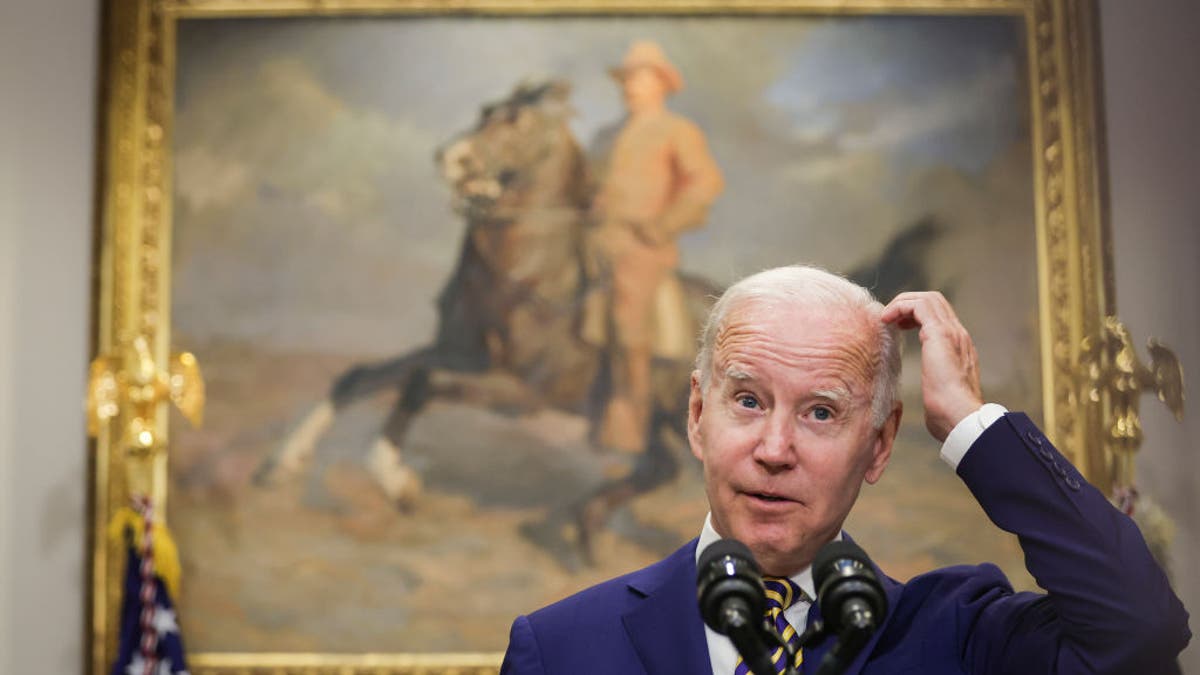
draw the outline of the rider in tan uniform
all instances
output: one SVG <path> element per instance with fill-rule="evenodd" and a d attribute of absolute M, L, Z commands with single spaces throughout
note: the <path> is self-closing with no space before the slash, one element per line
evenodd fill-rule
<path fill-rule="evenodd" d="M 645 449 L 651 403 L 650 365 L 654 355 L 687 359 L 694 349 L 695 336 L 687 322 L 681 289 L 674 275 L 679 256 L 676 238 L 683 232 L 703 225 L 710 205 L 723 189 L 723 178 L 708 149 L 704 134 L 695 124 L 665 108 L 666 97 L 682 88 L 683 79 L 656 43 L 641 40 L 630 47 L 620 67 L 611 71 L 622 87 L 628 116 L 615 137 L 602 183 L 592 208 L 596 226 L 590 237 L 591 250 L 611 274 L 610 304 L 601 316 L 610 321 L 585 321 L 585 338 L 613 346 L 612 391 L 602 420 L 599 439 L 603 446 L 637 453 Z"/>

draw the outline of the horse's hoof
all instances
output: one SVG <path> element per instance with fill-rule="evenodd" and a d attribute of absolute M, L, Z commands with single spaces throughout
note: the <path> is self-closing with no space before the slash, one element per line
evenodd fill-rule
<path fill-rule="evenodd" d="M 376 476 L 377 481 L 387 497 L 394 503 L 397 509 L 403 513 L 410 513 L 414 511 L 422 493 L 423 483 L 418 474 L 407 466 L 399 465 L 383 476 Z"/>
<path fill-rule="evenodd" d="M 610 520 L 609 528 L 613 533 L 630 542 L 656 555 L 664 557 L 677 549 L 681 543 L 681 536 L 676 532 L 667 528 L 639 521 L 633 514 L 627 506 L 616 510 Z"/>
<path fill-rule="evenodd" d="M 389 495 L 394 501 L 398 510 L 404 513 L 411 513 L 415 510 L 423 490 L 423 483 L 419 475 L 410 468 L 402 466 L 400 470 L 401 475 L 397 480 L 398 486 Z"/>
<path fill-rule="evenodd" d="M 274 488 L 293 483 L 300 477 L 300 471 L 281 465 L 274 457 L 269 457 L 256 469 L 252 476 L 251 481 L 254 486 L 261 488 Z"/>
<path fill-rule="evenodd" d="M 368 471 L 384 493 L 386 497 L 396 505 L 397 509 L 403 512 L 410 512 L 414 509 L 422 491 L 422 481 L 418 474 L 399 460 L 399 450 L 386 439 L 378 439 L 367 460 Z"/>
<path fill-rule="evenodd" d="M 571 574 L 576 574 L 586 568 L 592 567 L 594 561 L 582 551 L 579 545 L 579 532 L 577 524 L 561 519 L 547 518 L 536 521 L 528 521 L 520 524 L 518 529 L 521 536 L 548 554 L 566 571 Z"/>
<path fill-rule="evenodd" d="M 276 471 L 277 465 L 273 458 L 267 457 L 255 470 L 251 478 L 251 483 L 257 487 L 269 487 L 275 485 L 277 481 Z"/>

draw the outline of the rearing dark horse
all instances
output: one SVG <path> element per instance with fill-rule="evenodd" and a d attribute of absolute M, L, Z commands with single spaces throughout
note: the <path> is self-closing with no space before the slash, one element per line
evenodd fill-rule
<path fill-rule="evenodd" d="M 592 289 L 584 268 L 585 216 L 589 198 L 585 159 L 569 128 L 568 84 L 553 81 L 517 87 L 507 99 L 484 108 L 477 126 L 438 152 L 437 160 L 467 225 L 460 260 L 438 300 L 439 325 L 436 338 L 430 345 L 381 363 L 355 366 L 336 379 L 327 399 L 315 407 L 286 439 L 279 453 L 259 470 L 260 480 L 300 472 L 338 413 L 352 403 L 382 390 L 395 389 L 399 395 L 368 456 L 368 469 L 383 491 L 402 508 L 411 507 L 420 496 L 421 478 L 403 462 L 401 449 L 413 418 L 436 399 L 470 403 L 509 413 L 527 413 L 550 407 L 586 416 L 594 430 L 609 389 L 605 349 L 589 344 L 579 336 L 584 296 Z M 570 522 L 579 527 L 579 551 L 588 562 L 592 537 L 615 508 L 668 481 L 678 473 L 677 444 L 685 437 L 690 360 L 657 360 L 653 372 L 655 394 L 645 453 L 636 456 L 627 475 L 605 481 L 578 501 L 551 512 L 546 523 Z M 699 278 L 680 277 L 690 316 L 697 329 L 717 289 Z M 555 546 L 537 533 L 547 531 L 532 523 L 524 532 L 549 549 Z"/>

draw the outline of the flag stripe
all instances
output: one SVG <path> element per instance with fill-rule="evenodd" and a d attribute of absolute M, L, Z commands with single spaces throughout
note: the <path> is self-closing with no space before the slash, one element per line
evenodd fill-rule
<path fill-rule="evenodd" d="M 186 661 L 171 598 L 157 570 L 158 566 L 154 555 L 155 541 L 155 510 L 151 501 L 144 496 L 133 499 L 132 511 L 138 513 L 116 522 L 137 523 L 137 528 L 131 527 L 123 531 L 129 533 L 127 564 L 117 656 L 112 665 L 111 675 L 188 675 Z M 157 528 L 168 536 L 160 523 Z"/>

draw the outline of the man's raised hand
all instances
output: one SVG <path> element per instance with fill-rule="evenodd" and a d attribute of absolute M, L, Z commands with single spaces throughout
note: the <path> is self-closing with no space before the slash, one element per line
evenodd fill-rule
<path fill-rule="evenodd" d="M 972 339 L 957 317 L 950 304 L 940 292 L 902 292 L 886 306 L 881 318 L 884 323 L 895 324 L 902 330 L 918 328 L 921 345 L 921 378 L 926 427 L 939 442 L 944 442 L 948 434 L 963 418 L 979 409 L 983 404 L 981 392 L 978 359 Z"/>

